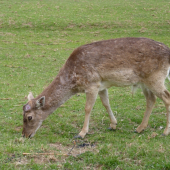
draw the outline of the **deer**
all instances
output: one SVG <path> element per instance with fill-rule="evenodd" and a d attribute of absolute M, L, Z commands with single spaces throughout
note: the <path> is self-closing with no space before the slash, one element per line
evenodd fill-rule
<path fill-rule="evenodd" d="M 45 119 L 72 96 L 78 93 L 85 93 L 86 97 L 85 112 L 85 118 L 83 127 L 79 134 L 74 138 L 84 138 L 89 130 L 89 124 L 90 114 L 95 103 L 98 94 L 102 102 L 102 103 L 109 115 L 110 121 L 109 130 L 116 130 L 117 121 L 111 109 L 107 89 L 113 86 L 120 87 L 132 86 L 132 89 L 141 88 L 146 99 L 146 108 L 143 119 L 140 125 L 136 128 L 135 132 L 140 133 L 145 130 L 148 125 L 148 122 L 157 97 L 162 100 L 166 108 L 166 114 L 167 120 L 166 127 L 164 130 L 163 135 L 168 135 L 170 132 L 170 94 L 165 86 L 165 79 L 168 78 L 170 70 L 170 50 L 167 46 L 160 42 L 147 38 L 140 37 L 136 38 L 130 37 L 122 38 L 103 40 L 80 46 L 73 51 L 53 81 L 35 99 L 30 91 L 28 98 L 28 102 L 23 107 L 23 129 L 22 133 L 23 137 L 32 138 Z"/>

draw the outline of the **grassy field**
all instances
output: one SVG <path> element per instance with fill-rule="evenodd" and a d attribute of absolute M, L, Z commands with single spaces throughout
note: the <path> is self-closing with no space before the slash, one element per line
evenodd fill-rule
<path fill-rule="evenodd" d="M 88 134 L 83 140 L 78 140 L 74 141 L 74 136 L 79 133 L 83 125 L 84 119 L 85 94 L 81 94 L 73 97 L 46 119 L 41 127 L 32 139 L 25 139 L 21 137 L 22 127 L 22 107 L 27 101 L 26 97 L 31 90 L 36 97 L 52 81 L 74 48 L 87 43 L 100 40 L 122 37 L 147 37 L 163 43 L 170 47 L 170 0 L 143 0 L 139 1 L 135 0 L 119 0 L 119 1 L 107 0 L 40 0 L 1 0 L 0 3 L 0 110 L 0 169 L 4 170 L 23 169 L 37 170 L 46 169 L 96 169 L 136 170 L 143 169 L 153 169 L 166 170 L 170 169 L 170 136 L 165 137 L 161 135 L 166 125 L 166 115 L 165 108 L 162 102 L 158 99 L 150 119 L 148 127 L 143 133 L 139 134 L 133 133 L 137 126 L 141 123 L 145 106 L 145 98 L 139 89 L 132 98 L 131 88 L 121 88 L 113 87 L 109 89 L 111 107 L 118 121 L 117 131 L 108 131 L 109 122 L 109 118 L 98 97 L 91 115 L 89 136 Z M 29 155 L 23 155 L 23 153 L 32 153 Z M 70 157 L 65 155 L 70 153 Z M 169 89 L 170 85 L 166 82 Z M 53 155 L 48 153 L 56 153 Z"/>

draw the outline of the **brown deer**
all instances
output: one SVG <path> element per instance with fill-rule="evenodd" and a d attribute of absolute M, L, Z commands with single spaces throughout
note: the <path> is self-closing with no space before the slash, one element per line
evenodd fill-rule
<path fill-rule="evenodd" d="M 89 122 L 90 114 L 98 94 L 99 94 L 100 98 L 110 117 L 110 129 L 116 129 L 117 121 L 110 107 L 107 89 L 113 86 L 117 86 L 121 87 L 130 86 L 135 87 L 140 86 L 146 98 L 146 110 L 141 124 L 137 127 L 136 132 L 140 133 L 142 131 L 147 127 L 149 118 L 156 100 L 156 96 L 160 98 L 164 102 L 167 112 L 167 124 L 163 134 L 167 136 L 170 132 L 170 94 L 167 90 L 164 84 L 166 78 L 169 74 L 170 62 L 170 49 L 162 43 L 146 38 L 122 38 L 118 39 L 114 39 L 96 42 L 81 46 L 74 50 L 51 84 L 39 95 L 35 99 L 31 92 L 28 96 L 28 103 L 23 106 L 23 136 L 28 137 L 33 137 L 38 129 L 46 118 L 74 94 L 83 92 L 86 93 L 85 119 L 82 131 L 75 137 L 84 138 L 89 129 Z"/>

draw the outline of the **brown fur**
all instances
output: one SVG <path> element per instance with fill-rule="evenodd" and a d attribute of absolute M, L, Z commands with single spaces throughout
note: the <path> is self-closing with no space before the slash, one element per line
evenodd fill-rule
<path fill-rule="evenodd" d="M 162 43 L 146 38 L 122 38 L 118 39 L 114 39 L 96 42 L 84 45 L 74 50 L 57 76 L 49 86 L 38 96 L 34 99 L 30 100 L 31 110 L 24 114 L 24 120 L 23 135 L 28 136 L 33 136 L 38 127 L 45 118 L 73 95 L 79 92 L 83 92 L 86 93 L 85 120 L 83 128 L 78 137 L 84 137 L 88 131 L 89 123 L 89 117 L 98 93 L 109 115 L 111 123 L 110 128 L 115 130 L 117 122 L 111 110 L 108 99 L 107 88 L 114 86 L 135 86 L 140 85 L 146 98 L 147 105 L 143 120 L 137 129 L 137 132 L 141 132 L 147 126 L 149 118 L 157 96 L 164 101 L 167 111 L 167 126 L 164 132 L 165 136 L 170 133 L 170 93 L 165 89 L 164 82 L 170 66 L 170 49 Z M 42 107 L 36 108 L 36 103 L 42 96 L 45 103 Z M 34 120 L 28 121 L 28 115 L 31 115 Z"/>

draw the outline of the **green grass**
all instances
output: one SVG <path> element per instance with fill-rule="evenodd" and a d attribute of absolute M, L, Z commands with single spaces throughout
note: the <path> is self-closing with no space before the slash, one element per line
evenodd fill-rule
<path fill-rule="evenodd" d="M 87 43 L 104 39 L 108 39 L 122 37 L 147 37 L 162 42 L 170 47 L 170 2 L 167 0 L 144 0 L 140 1 L 134 0 L 121 0 L 117 1 L 105 0 L 54 0 L 44 1 L 32 0 L 26 1 L 22 0 L 1 0 L 0 3 L 0 109 L 0 169 L 65 169 L 115 169 L 119 170 L 124 169 L 128 170 L 135 169 L 170 169 L 170 136 L 165 137 L 161 136 L 163 131 L 160 127 L 165 128 L 166 122 L 165 109 L 162 102 L 158 99 L 156 105 L 150 118 L 148 127 L 143 133 L 139 134 L 132 133 L 141 122 L 145 106 L 145 100 L 141 90 L 137 91 L 136 95 L 132 97 L 130 87 L 126 88 L 117 88 L 113 87 L 109 89 L 111 107 L 118 121 L 117 131 L 113 132 L 107 130 L 109 123 L 109 118 L 98 97 L 91 115 L 89 135 L 83 140 L 76 141 L 76 146 L 82 143 L 94 143 L 94 146 L 90 148 L 86 147 L 81 149 L 82 154 L 78 153 L 78 148 L 73 148 L 72 152 L 72 156 L 67 157 L 62 155 L 69 152 L 73 145 L 74 135 L 79 133 L 83 125 L 84 119 L 84 115 L 85 95 L 75 96 L 65 103 L 64 106 L 58 109 L 44 121 L 42 126 L 32 139 L 21 139 L 22 123 L 22 107 L 27 101 L 26 97 L 31 90 L 37 96 L 52 81 L 74 48 Z M 61 155 L 49 156 L 34 155 L 22 156 L 24 152 L 29 153 L 43 153 L 54 152 Z"/>

